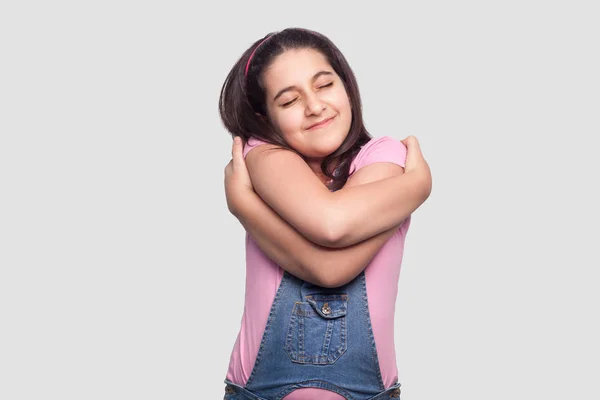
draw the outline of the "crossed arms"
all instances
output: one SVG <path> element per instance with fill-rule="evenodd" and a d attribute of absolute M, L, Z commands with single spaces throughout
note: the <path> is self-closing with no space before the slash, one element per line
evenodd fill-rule
<path fill-rule="evenodd" d="M 229 208 L 267 256 L 285 270 L 303 280 L 325 287 L 337 287 L 349 282 L 361 272 L 399 227 L 403 221 L 427 199 L 431 191 L 431 174 L 414 136 L 403 140 L 408 150 L 406 169 L 394 163 L 380 162 L 363 167 L 352 175 L 343 188 L 331 193 L 305 162 L 295 153 L 282 149 L 271 151 L 275 146 L 267 144 L 258 146 L 250 151 L 245 160 L 241 154 L 241 144 L 234 144 L 231 173 L 226 173 L 225 185 Z"/>

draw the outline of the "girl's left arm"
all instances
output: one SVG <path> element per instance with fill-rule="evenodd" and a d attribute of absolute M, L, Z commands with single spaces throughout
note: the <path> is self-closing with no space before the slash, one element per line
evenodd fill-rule
<path fill-rule="evenodd" d="M 308 240 L 271 209 L 256 193 L 246 192 L 243 204 L 238 211 L 236 216 L 264 253 L 279 266 L 291 274 L 305 281 L 324 287 L 338 287 L 350 281 L 355 277 L 366 267 L 381 248 L 393 235 L 400 226 L 397 226 L 361 242 L 344 248 L 329 248 L 318 245 Z"/>
<path fill-rule="evenodd" d="M 320 245 L 330 247 L 345 247 L 362 241 L 397 226 L 411 214 L 428 198 L 431 189 L 431 176 L 428 165 L 422 156 L 415 138 L 407 147 L 407 155 L 406 174 L 392 175 L 353 186 L 347 184 L 341 189 L 331 193 L 300 156 L 290 151 L 268 144 L 260 145 L 248 152 L 245 160 L 256 193 L 280 216 L 309 240 Z M 410 168 L 407 162 L 412 160 Z"/>
<path fill-rule="evenodd" d="M 273 210 L 255 193 L 245 171 L 237 173 L 238 179 L 243 180 L 245 184 L 230 179 L 226 181 L 228 203 L 230 211 L 236 216 L 264 253 L 272 260 L 285 270 L 299 278 L 317 285 L 327 287 L 337 287 L 349 282 L 366 267 L 381 248 L 398 229 L 400 224 L 360 242 L 346 247 L 336 248 L 325 247 L 310 241 Z M 395 164 L 379 162 L 363 167 L 349 178 L 345 186 L 351 187 L 386 178 L 403 174 L 403 168 Z M 233 155 L 239 169 L 244 169 L 242 157 Z"/>

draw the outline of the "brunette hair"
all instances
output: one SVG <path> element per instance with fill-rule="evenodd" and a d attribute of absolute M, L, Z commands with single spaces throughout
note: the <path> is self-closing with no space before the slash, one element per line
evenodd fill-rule
<path fill-rule="evenodd" d="M 303 155 L 288 145 L 284 138 L 276 131 L 266 116 L 266 94 L 261 81 L 263 72 L 280 54 L 292 49 L 312 49 L 321 53 L 341 79 L 348 94 L 352 112 L 352 122 L 347 136 L 339 148 L 322 160 L 321 169 L 324 175 L 332 180 L 328 187 L 333 191 L 342 188 L 348 179 L 351 162 L 360 150 L 371 138 L 363 123 L 360 94 L 354 73 L 340 50 L 324 35 L 310 30 L 298 28 L 289 28 L 282 31 L 269 34 L 258 40 L 246 50 L 230 71 L 222 87 L 219 102 L 219 112 L 225 128 L 234 136 L 239 136 L 246 142 L 251 136 L 294 152 L 305 159 Z"/>

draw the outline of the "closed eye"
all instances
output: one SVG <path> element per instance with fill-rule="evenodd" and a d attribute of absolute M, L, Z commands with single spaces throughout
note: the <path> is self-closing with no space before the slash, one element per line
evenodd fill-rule
<path fill-rule="evenodd" d="M 281 105 L 284 107 L 286 107 L 294 103 L 297 99 L 297 98 L 290 101 L 283 104 Z"/>
<path fill-rule="evenodd" d="M 287 107 L 293 104 L 298 98 L 296 98 L 288 102 L 282 104 L 281 106 L 283 107 Z M 319 85 L 319 89 L 326 88 L 331 86 L 335 83 L 334 82 L 330 82 L 330 83 L 320 86 Z"/>

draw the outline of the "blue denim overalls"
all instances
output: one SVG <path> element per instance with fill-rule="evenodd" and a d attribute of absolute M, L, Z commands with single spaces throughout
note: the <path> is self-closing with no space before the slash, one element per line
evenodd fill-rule
<path fill-rule="evenodd" d="M 400 383 L 385 389 L 382 381 L 368 307 L 364 270 L 354 280 L 343 286 L 333 289 L 320 287 L 301 280 L 285 272 L 272 305 L 253 370 L 244 388 L 226 380 L 225 400 L 280 400 L 298 388 L 320 388 L 335 392 L 349 400 L 369 400 L 400 399 Z"/>

